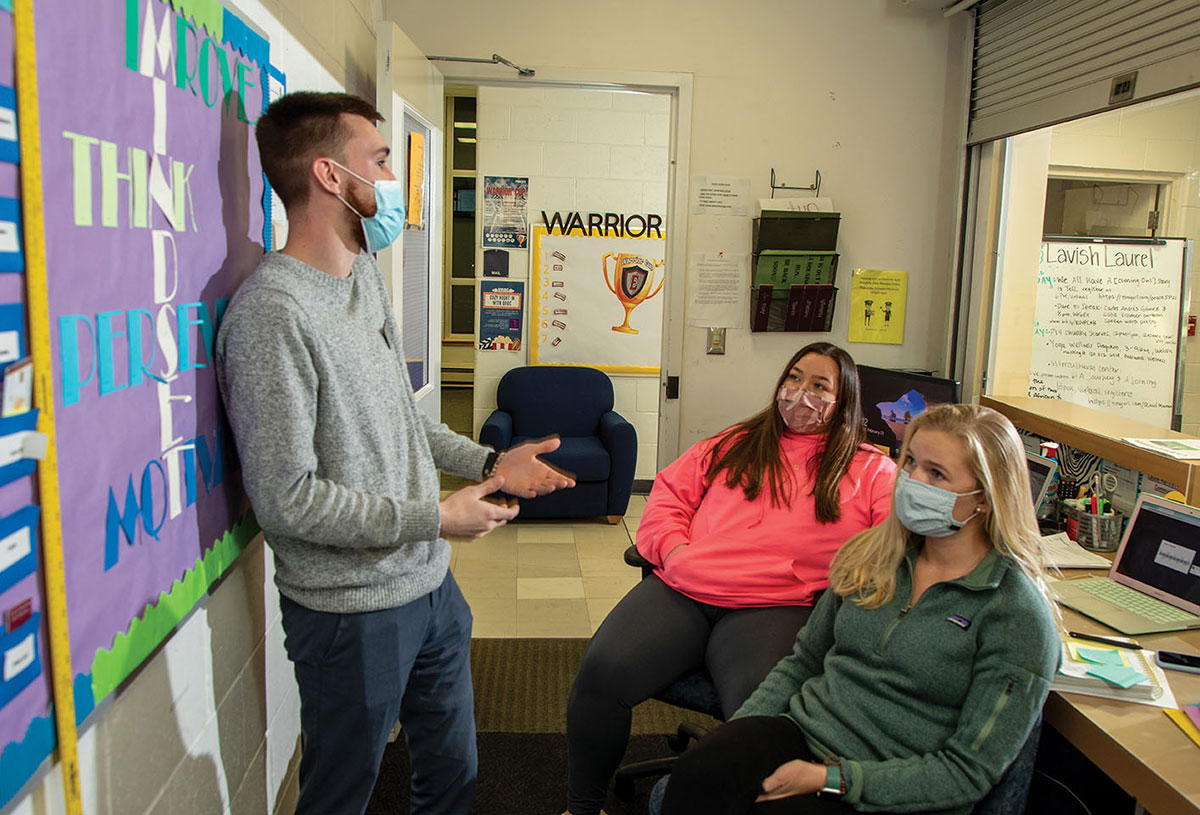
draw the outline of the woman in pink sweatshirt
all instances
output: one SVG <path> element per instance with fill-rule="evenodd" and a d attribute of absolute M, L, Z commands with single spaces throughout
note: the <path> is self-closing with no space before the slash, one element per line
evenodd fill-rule
<path fill-rule="evenodd" d="M 782 657 L 790 653 L 796 634 L 807 620 L 818 593 L 828 586 L 828 567 L 836 551 L 849 537 L 882 521 L 888 514 L 896 464 L 866 443 L 856 365 L 848 353 L 829 343 L 812 343 L 792 356 L 773 388 L 771 404 L 760 413 L 690 448 L 657 476 L 637 534 L 637 549 L 655 569 L 617 604 L 592 639 L 575 680 L 568 706 L 568 814 L 597 815 L 628 741 L 632 707 L 694 670 L 708 668 L 726 716 L 734 712 Z"/>

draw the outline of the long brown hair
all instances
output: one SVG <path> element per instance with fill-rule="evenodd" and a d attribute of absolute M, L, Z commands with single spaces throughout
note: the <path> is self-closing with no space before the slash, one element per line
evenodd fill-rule
<path fill-rule="evenodd" d="M 805 355 L 814 353 L 830 358 L 838 365 L 837 402 L 825 436 L 825 444 L 817 449 L 807 464 L 812 477 L 817 519 L 826 524 L 840 519 L 840 483 L 859 447 L 867 440 L 861 407 L 860 388 L 856 364 L 846 351 L 830 343 L 816 342 L 803 347 L 792 356 L 774 386 L 769 407 L 717 435 L 705 476 L 708 483 L 714 483 L 723 471 L 725 485 L 731 488 L 741 487 L 747 500 L 754 501 L 766 486 L 773 506 L 780 506 L 786 502 L 793 475 L 779 445 L 786 426 L 776 406 L 777 395 L 793 367 Z"/>

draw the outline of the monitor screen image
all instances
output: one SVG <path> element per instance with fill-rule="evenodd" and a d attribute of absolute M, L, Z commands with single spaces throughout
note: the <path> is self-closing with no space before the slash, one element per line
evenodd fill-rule
<path fill-rule="evenodd" d="M 933 404 L 955 403 L 960 400 L 960 382 L 929 375 L 858 365 L 862 405 L 868 442 L 888 449 L 892 457 L 897 456 L 909 422 Z"/>

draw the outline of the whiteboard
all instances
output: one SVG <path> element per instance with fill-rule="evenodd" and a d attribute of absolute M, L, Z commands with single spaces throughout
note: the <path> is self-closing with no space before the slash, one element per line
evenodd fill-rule
<path fill-rule="evenodd" d="M 1176 412 L 1178 373 L 1182 367 L 1181 314 L 1187 298 L 1185 261 L 1190 249 L 1185 238 L 1134 242 L 1127 239 L 1049 238 L 1041 242 L 1028 395 L 1032 397 L 1057 398 L 1170 429 Z"/>

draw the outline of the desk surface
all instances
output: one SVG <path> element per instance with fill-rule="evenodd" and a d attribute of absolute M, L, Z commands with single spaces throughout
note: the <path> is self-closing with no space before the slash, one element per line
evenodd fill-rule
<path fill-rule="evenodd" d="M 1070 693 L 1052 692 L 1046 704 L 1044 719 L 1082 751 L 1089 759 L 1152 813 L 1200 813 L 1200 748 L 1157 707 L 1109 700 Z M 1200 630 L 1135 637 L 1145 649 L 1200 653 Z M 1165 671 L 1178 703 L 1200 702 L 1200 675 L 1176 671 Z M 1102 624 L 1062 607 L 1064 621 L 1070 631 L 1121 636 Z M 1073 577 L 1082 574 L 1080 570 L 1068 570 L 1064 576 Z"/>

